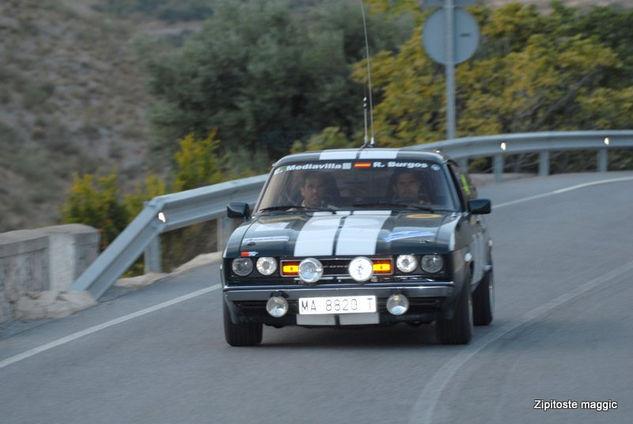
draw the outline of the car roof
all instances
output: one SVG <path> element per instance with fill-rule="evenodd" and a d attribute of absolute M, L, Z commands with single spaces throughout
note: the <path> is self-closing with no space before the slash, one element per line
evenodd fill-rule
<path fill-rule="evenodd" d="M 312 151 L 288 155 L 278 160 L 273 166 L 274 167 L 291 163 L 333 160 L 429 160 L 437 162 L 445 162 L 450 159 L 438 151 L 426 151 L 408 148 L 376 148 L 368 147 L 366 148 L 342 149 L 333 149 L 318 151 Z"/>

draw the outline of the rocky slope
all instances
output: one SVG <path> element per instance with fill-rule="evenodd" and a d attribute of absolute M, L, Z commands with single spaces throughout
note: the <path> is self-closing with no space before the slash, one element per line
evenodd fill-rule
<path fill-rule="evenodd" d="M 144 88 L 144 78 L 138 67 L 131 44 L 134 28 L 130 23 L 114 21 L 92 12 L 87 3 L 84 9 L 75 9 L 56 1 L 24 0 L 3 0 L 0 4 L 0 140 L 0 231 L 33 227 L 55 223 L 73 172 L 94 172 L 101 168 L 107 172 L 117 169 L 125 179 L 132 180 L 141 172 L 147 157 L 148 124 L 145 115 L 150 99 Z"/>

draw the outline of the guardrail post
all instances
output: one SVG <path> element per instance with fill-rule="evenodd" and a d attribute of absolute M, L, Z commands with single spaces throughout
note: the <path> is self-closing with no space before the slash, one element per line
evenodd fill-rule
<path fill-rule="evenodd" d="M 607 149 L 599 149 L 597 159 L 598 163 L 597 164 L 598 172 L 606 172 L 608 168 L 608 158 Z"/>
<path fill-rule="evenodd" d="M 539 176 L 548 176 L 550 172 L 550 152 L 548 151 L 543 151 L 539 153 Z"/>
<path fill-rule="evenodd" d="M 462 158 L 457 161 L 458 163 L 458 165 L 462 172 L 464 172 L 468 173 L 468 158 Z"/>
<path fill-rule="evenodd" d="M 162 272 L 161 255 L 161 250 L 160 235 L 158 235 L 152 239 L 152 240 L 145 250 L 144 253 L 144 269 L 145 273 L 154 272 L 158 273 Z"/>
<path fill-rule="evenodd" d="M 495 182 L 499 183 L 502 182 L 503 178 L 504 159 L 503 155 L 499 154 L 493 156 L 493 170 Z"/>

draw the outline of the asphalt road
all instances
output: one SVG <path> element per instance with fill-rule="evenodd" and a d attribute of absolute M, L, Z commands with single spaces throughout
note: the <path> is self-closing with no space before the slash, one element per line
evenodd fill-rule
<path fill-rule="evenodd" d="M 467 346 L 443 346 L 436 343 L 431 326 L 366 329 L 264 329 L 264 345 L 253 348 L 230 348 L 223 340 L 218 265 L 205 266 L 162 281 L 150 287 L 109 300 L 81 313 L 9 334 L 0 340 L 0 423 L 28 423 L 432 423 L 630 423 L 633 418 L 633 234 L 633 172 L 619 173 L 566 175 L 524 179 L 481 187 L 479 196 L 493 199 L 493 212 L 487 219 L 495 243 L 496 317 L 491 327 L 476 327 L 473 342 Z M 534 409 L 537 399 L 564 401 L 576 409 Z"/>

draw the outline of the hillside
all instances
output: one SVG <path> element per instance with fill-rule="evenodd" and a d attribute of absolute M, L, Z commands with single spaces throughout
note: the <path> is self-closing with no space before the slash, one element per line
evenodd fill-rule
<path fill-rule="evenodd" d="M 59 209 L 73 172 L 93 172 L 102 167 L 108 169 L 115 167 L 126 179 L 133 180 L 142 172 L 147 155 L 148 125 L 144 115 L 150 100 L 144 89 L 143 77 L 138 68 L 130 43 L 134 28 L 128 23 L 110 20 L 86 10 L 85 14 L 57 2 L 33 0 L 5 0 L 0 3 L 0 97 L 0 179 L 3 183 L 0 187 L 0 231 L 57 223 Z"/>
<path fill-rule="evenodd" d="M 63 202 L 74 172 L 110 172 L 116 169 L 127 188 L 141 178 L 150 164 L 148 144 L 151 134 L 146 114 L 153 101 L 145 89 L 145 76 L 141 70 L 133 46 L 133 40 L 140 35 L 155 37 L 179 35 L 200 28 L 201 22 L 189 19 L 175 24 L 142 13 L 118 14 L 103 10 L 104 4 L 147 4 L 148 1 L 116 0 L 0 0 L 0 194 L 0 232 L 59 223 L 60 207 Z M 567 0 L 567 5 L 598 5 L 613 4 L 632 6 L 633 0 Z M 293 6 L 313 7 L 317 0 L 294 0 Z M 181 5 L 211 3 L 213 0 L 186 0 Z M 550 0 L 524 0 L 524 3 L 548 4 Z M 488 0 L 487 4 L 499 6 L 508 0 Z"/>

